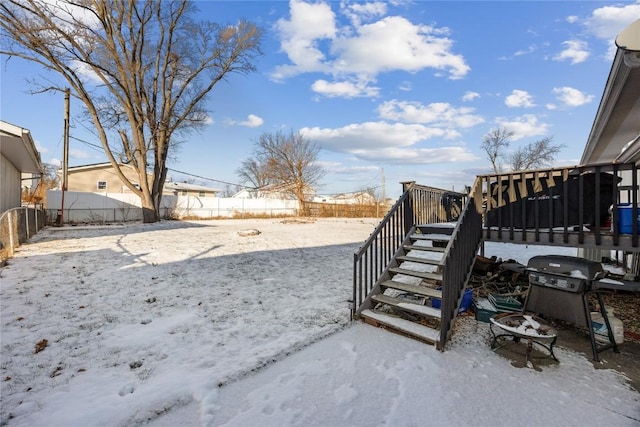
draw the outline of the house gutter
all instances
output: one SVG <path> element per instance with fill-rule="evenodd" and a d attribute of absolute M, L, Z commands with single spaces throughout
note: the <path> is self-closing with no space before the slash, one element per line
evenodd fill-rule
<path fill-rule="evenodd" d="M 618 47 L 596 115 L 580 163 L 582 165 L 590 163 L 592 158 L 624 87 L 632 68 L 640 67 L 640 18 L 625 28 L 616 38 L 615 42 Z M 614 161 L 624 158 L 629 159 L 629 155 L 624 153 L 636 153 L 640 147 L 634 147 L 638 141 L 638 136 L 625 145 Z M 640 136 L 640 127 L 637 132 Z"/>

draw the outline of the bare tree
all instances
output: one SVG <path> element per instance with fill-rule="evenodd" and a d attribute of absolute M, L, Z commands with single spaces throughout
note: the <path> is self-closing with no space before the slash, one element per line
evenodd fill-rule
<path fill-rule="evenodd" d="M 551 165 L 555 159 L 555 157 L 560 151 L 563 146 L 551 144 L 553 137 L 546 137 L 542 139 L 531 143 L 519 148 L 508 156 L 509 164 L 512 170 L 516 171 L 533 169 Z"/>
<path fill-rule="evenodd" d="M 501 168 L 499 158 L 504 155 L 504 151 L 508 149 L 512 138 L 514 134 L 514 132 L 506 128 L 493 128 L 484 136 L 481 148 L 486 152 L 487 156 L 491 163 L 496 174 L 501 173 Z"/>
<path fill-rule="evenodd" d="M 278 185 L 281 191 L 293 195 L 298 201 L 300 212 L 304 209 L 305 196 L 322 178 L 326 173 L 318 163 L 319 147 L 299 133 L 291 132 L 287 135 L 281 132 L 273 133 L 263 133 L 255 143 L 255 161 L 264 171 L 266 181 L 270 184 Z"/>
<path fill-rule="evenodd" d="M 243 161 L 240 168 L 238 168 L 237 173 L 240 179 L 243 184 L 249 183 L 257 188 L 262 187 L 269 184 L 269 177 L 266 169 L 266 165 L 253 158 L 250 158 Z"/>
<path fill-rule="evenodd" d="M 17 57 L 37 63 L 63 77 L 75 97 L 83 103 L 107 157 L 124 184 L 141 198 L 144 222 L 158 221 L 161 195 L 167 172 L 166 161 L 175 147 L 178 136 L 205 124 L 208 119 L 204 104 L 209 93 L 217 83 L 231 73 L 248 73 L 255 70 L 254 60 L 260 53 L 262 29 L 244 20 L 231 25 L 221 25 L 210 22 L 198 22 L 193 18 L 196 10 L 188 0 L 55 0 L 6 0 L 0 3 L 1 54 Z M 128 180 L 118 166 L 121 162 L 131 164 L 137 171 L 138 183 Z M 39 90 L 65 90 L 58 84 L 50 82 L 51 86 Z"/>
<path fill-rule="evenodd" d="M 22 193 L 22 201 L 29 203 L 42 203 L 46 202 L 46 191 L 55 188 L 59 186 L 59 179 L 56 172 L 56 166 L 49 163 L 43 163 L 43 173 L 40 178 L 36 187 L 27 191 Z"/>

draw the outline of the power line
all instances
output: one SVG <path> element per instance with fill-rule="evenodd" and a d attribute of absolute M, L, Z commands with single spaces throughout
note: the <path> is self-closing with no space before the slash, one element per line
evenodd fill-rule
<path fill-rule="evenodd" d="M 211 178 L 205 177 L 198 175 L 177 170 L 171 168 L 167 168 L 167 171 L 168 170 L 185 175 L 209 181 L 221 183 L 234 186 L 252 189 L 256 189 L 255 187 L 243 185 L 241 184 L 232 183 L 224 181 Z"/>

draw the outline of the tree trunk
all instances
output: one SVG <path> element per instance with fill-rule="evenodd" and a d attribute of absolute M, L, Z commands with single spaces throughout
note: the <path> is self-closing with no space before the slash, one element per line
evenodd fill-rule
<path fill-rule="evenodd" d="M 147 198 L 144 194 L 141 198 L 142 209 L 143 217 L 143 223 L 152 223 L 160 221 L 159 209 L 157 209 L 152 197 Z"/>
<path fill-rule="evenodd" d="M 155 209 L 152 206 L 151 208 L 142 206 L 143 219 L 143 223 L 154 223 L 159 221 L 159 216 Z"/>

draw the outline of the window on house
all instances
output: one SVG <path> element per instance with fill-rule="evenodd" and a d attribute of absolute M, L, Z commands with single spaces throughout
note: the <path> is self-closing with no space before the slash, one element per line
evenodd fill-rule
<path fill-rule="evenodd" d="M 182 194 L 183 196 L 187 196 L 188 193 L 187 190 L 182 190 Z"/>
<path fill-rule="evenodd" d="M 199 197 L 205 197 L 205 193 L 204 191 L 200 191 L 199 193 Z"/>
<path fill-rule="evenodd" d="M 97 189 L 100 190 L 106 190 L 107 188 L 107 182 L 105 181 L 97 181 Z"/>

